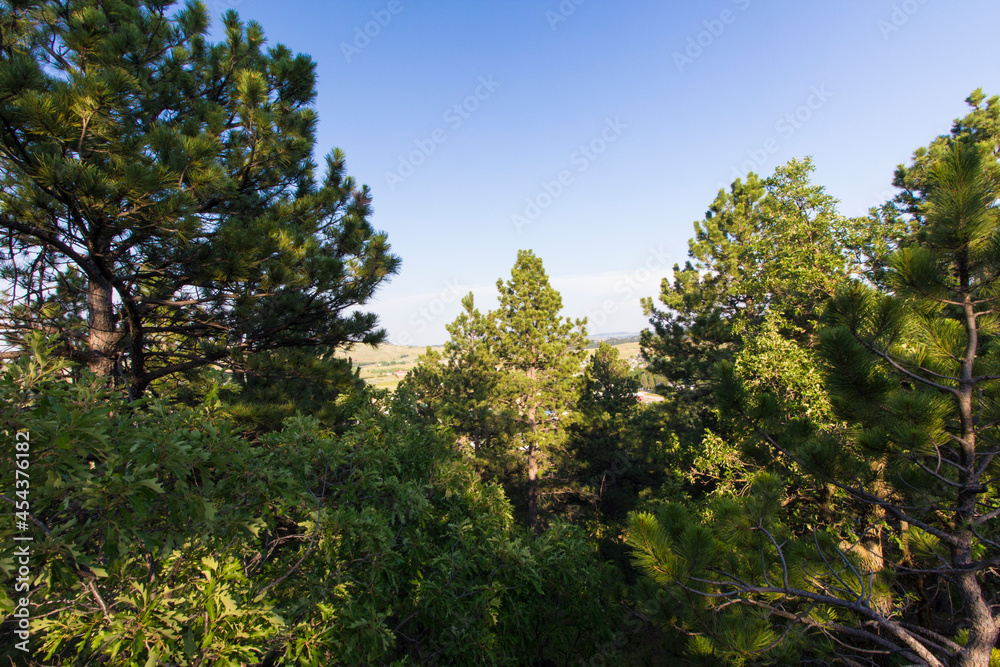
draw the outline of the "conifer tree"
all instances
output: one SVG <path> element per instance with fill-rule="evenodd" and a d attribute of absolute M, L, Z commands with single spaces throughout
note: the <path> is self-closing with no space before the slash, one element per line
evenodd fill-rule
<path fill-rule="evenodd" d="M 965 116 L 954 121 L 950 134 L 939 136 L 927 146 L 919 148 L 914 154 L 910 165 L 900 164 L 896 169 L 893 185 L 900 190 L 893 200 L 894 207 L 891 212 L 903 212 L 912 217 L 913 231 L 918 230 L 924 218 L 923 202 L 929 186 L 933 166 L 949 153 L 951 145 L 955 140 L 975 146 L 987 158 L 982 167 L 988 171 L 1000 171 L 1000 99 L 1000 95 L 987 98 L 981 89 L 975 89 L 965 101 L 971 109 Z"/>
<path fill-rule="evenodd" d="M 586 342 L 585 319 L 573 321 L 559 316 L 562 306 L 561 296 L 550 284 L 540 259 L 531 250 L 520 250 L 508 281 L 498 280 L 499 308 L 490 317 L 495 327 L 496 351 L 503 374 L 498 391 L 500 402 L 512 412 L 520 435 L 520 448 L 523 453 L 527 479 L 527 524 L 537 530 L 540 496 L 539 470 L 546 461 L 547 451 L 556 439 L 560 424 L 575 400 L 574 375 L 580 373 Z"/>
<path fill-rule="evenodd" d="M 618 349 L 605 342 L 601 342 L 588 363 L 581 379 L 581 393 L 578 407 L 581 413 L 588 415 L 618 415 L 627 420 L 634 415 L 638 408 L 636 394 L 639 388 L 639 382 L 632 376 L 628 364 L 619 358 Z"/>
<path fill-rule="evenodd" d="M 429 350 L 405 386 L 412 387 L 436 420 L 449 425 L 460 439 L 471 443 L 477 456 L 486 460 L 492 473 L 502 478 L 509 491 L 524 488 L 526 521 L 533 528 L 539 528 L 540 478 L 556 445 L 564 439 L 563 427 L 578 395 L 574 377 L 580 373 L 586 345 L 585 321 L 559 317 L 563 299 L 550 284 L 540 258 L 530 251 L 520 250 L 508 281 L 498 280 L 499 308 L 484 315 L 475 309 L 471 293 L 462 300 L 464 312 L 447 328 L 451 335 L 443 356 Z"/>
<path fill-rule="evenodd" d="M 580 395 L 577 405 L 577 418 L 569 427 L 569 449 L 581 493 L 588 495 L 601 517 L 607 512 L 613 520 L 624 519 L 623 475 L 632 468 L 630 447 L 640 407 L 637 400 L 639 381 L 633 377 L 627 364 L 618 358 L 618 350 L 603 341 L 589 361 L 580 380 Z"/>
<path fill-rule="evenodd" d="M 505 478 L 513 463 L 509 450 L 512 425 L 509 414 L 496 400 L 496 392 L 501 376 L 494 348 L 495 336 L 491 333 L 491 321 L 475 307 L 473 293 L 462 298 L 463 312 L 446 327 L 451 336 L 440 353 L 430 348 L 418 360 L 418 364 L 399 385 L 406 391 L 413 393 L 422 405 L 426 416 L 451 428 L 461 444 L 468 447 L 477 461 L 477 468 L 488 478 Z"/>
<path fill-rule="evenodd" d="M 38 0 L 0 4 L 0 231 L 0 276 L 12 288 L 1 322 L 6 342 L 19 346 L 28 332 L 42 330 L 59 336 L 64 353 L 101 375 L 127 383 L 133 397 L 163 377 L 271 350 L 340 346 L 383 339 L 374 315 L 354 312 L 399 265 L 384 238 L 369 225 L 370 193 L 347 176 L 342 152 L 332 151 L 320 175 L 312 156 L 315 140 L 315 64 L 281 45 L 268 48 L 260 25 L 241 22 L 233 10 L 224 15 L 224 41 L 215 45 L 207 41 L 208 13 L 201 2 L 175 12 L 164 0 L 71 0 L 64 2 Z"/>
<path fill-rule="evenodd" d="M 1000 501 L 990 486 L 996 478 L 1000 415 L 1000 350 L 997 321 L 1000 310 L 1000 220 L 996 203 L 1000 190 L 991 152 L 958 136 L 927 167 L 914 238 L 894 254 L 888 266 L 888 294 L 858 281 L 842 287 L 827 308 L 820 347 L 826 366 L 826 388 L 840 424 L 818 429 L 813 419 L 788 417 L 773 394 L 747 387 L 728 364 L 719 364 L 717 393 L 723 410 L 741 419 L 772 451 L 812 478 L 834 485 L 842 496 L 835 524 L 799 524 L 783 503 L 785 482 L 772 472 L 761 473 L 743 496 L 717 500 L 700 515 L 712 521 L 698 524 L 688 509 L 672 504 L 657 516 L 633 514 L 630 539 L 637 561 L 654 578 L 683 597 L 701 597 L 703 614 L 685 619 L 706 632 L 693 649 L 741 662 L 787 648 L 790 638 L 807 633 L 825 639 L 826 649 L 855 662 L 885 653 L 913 664 L 987 667 L 1000 631 L 995 567 L 1000 561 L 1000 536 L 992 524 L 1000 512 Z M 876 548 L 851 529 L 857 507 L 884 516 Z M 941 615 L 929 601 L 933 593 L 948 599 L 954 611 Z"/>
<path fill-rule="evenodd" d="M 894 251 L 920 234 L 924 215 L 922 206 L 929 184 L 930 168 L 948 153 L 952 142 L 956 140 L 976 146 L 984 156 L 991 156 L 982 164 L 986 171 L 1000 171 L 1000 95 L 987 98 L 981 89 L 976 89 L 964 100 L 971 110 L 964 116 L 954 120 L 950 133 L 935 138 L 928 146 L 917 148 L 909 164 L 900 164 L 895 171 L 893 185 L 900 191 L 892 199 L 881 206 L 871 209 L 863 239 L 853 249 L 860 264 L 864 266 L 864 278 L 882 289 L 890 289 L 886 279 L 888 268 L 888 259 Z"/>

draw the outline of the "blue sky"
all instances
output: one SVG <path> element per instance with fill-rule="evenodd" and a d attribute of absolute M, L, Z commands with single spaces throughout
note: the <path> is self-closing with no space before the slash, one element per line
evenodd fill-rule
<path fill-rule="evenodd" d="M 481 310 L 495 306 L 496 280 L 508 277 L 519 248 L 531 248 L 542 258 L 553 285 L 564 295 L 564 316 L 589 318 L 589 332 L 638 331 L 646 325 L 638 299 L 658 294 L 660 279 L 686 258 L 687 241 L 719 188 L 751 169 L 764 176 L 793 157 L 813 156 L 814 180 L 840 201 L 844 215 L 857 215 L 892 196 L 892 169 L 966 113 L 965 97 L 981 86 L 988 95 L 1000 93 L 999 3 L 994 0 L 815 0 L 811 1 L 715 0 L 701 2 L 580 0 L 422 0 L 336 1 L 208 0 L 216 18 L 229 7 L 262 24 L 269 41 L 313 56 L 318 70 L 319 155 L 339 146 L 346 152 L 349 172 L 373 191 L 374 227 L 386 231 L 403 268 L 367 307 L 379 315 L 392 343 L 442 344 L 464 294 L 472 291 Z"/>

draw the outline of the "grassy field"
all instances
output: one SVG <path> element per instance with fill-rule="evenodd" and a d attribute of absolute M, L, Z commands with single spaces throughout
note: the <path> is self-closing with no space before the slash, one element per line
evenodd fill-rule
<path fill-rule="evenodd" d="M 619 359 L 638 358 L 640 349 L 638 342 L 632 342 L 628 343 L 624 343 L 612 346 L 619 350 Z M 588 352 L 588 358 L 597 350 L 591 348 Z"/>
<path fill-rule="evenodd" d="M 365 345 L 357 346 L 349 351 L 339 351 L 337 356 L 350 358 L 355 366 L 360 368 L 360 377 L 369 384 L 378 388 L 394 390 L 402 378 L 397 372 L 401 371 L 408 372 L 417 364 L 417 358 L 426 351 L 426 347 L 384 344 L 376 348 Z M 432 348 L 442 352 L 443 346 Z"/>
<path fill-rule="evenodd" d="M 360 368 L 360 377 L 372 386 L 383 389 L 394 390 L 404 376 L 396 373 L 410 371 L 417 363 L 418 357 L 425 352 L 426 347 L 384 344 L 376 348 L 369 346 L 357 346 L 349 351 L 339 351 L 337 356 L 350 358 L 355 366 Z M 621 359 L 637 358 L 639 353 L 639 344 L 635 342 L 616 345 Z M 443 345 L 431 348 L 439 352 L 443 351 Z M 588 349 L 588 358 L 596 349 Z"/>

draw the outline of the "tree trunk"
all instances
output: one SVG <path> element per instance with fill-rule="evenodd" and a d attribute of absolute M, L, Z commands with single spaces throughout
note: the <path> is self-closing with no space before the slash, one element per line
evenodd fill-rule
<path fill-rule="evenodd" d="M 960 667 L 989 667 L 991 655 L 999 634 L 989 606 L 983 598 L 981 586 L 973 572 L 963 572 L 956 576 L 965 611 L 970 622 L 969 635 L 965 648 L 957 657 L 954 664 Z"/>
<path fill-rule="evenodd" d="M 118 343 L 121 339 L 121 333 L 116 330 L 114 309 L 111 284 L 107 280 L 90 276 L 87 295 L 88 301 L 89 327 L 87 343 L 88 347 L 87 361 L 89 370 L 101 377 L 110 379 L 118 349 Z"/>
<path fill-rule="evenodd" d="M 958 475 L 961 486 L 958 493 L 955 519 L 957 544 L 951 548 L 952 565 L 957 571 L 955 575 L 964 611 L 970 624 L 968 641 L 955 660 L 955 664 L 964 667 L 987 667 L 1000 630 L 985 597 L 976 571 L 968 569 L 974 561 L 972 550 L 977 539 L 972 529 L 977 513 L 977 500 L 986 487 L 980 483 L 981 476 L 977 468 L 977 432 L 974 415 L 973 398 L 976 387 L 973 371 L 978 349 L 978 325 L 970 285 L 970 279 L 967 267 L 967 256 L 963 252 L 958 263 L 958 271 L 963 301 L 964 321 L 967 343 L 961 367 L 958 390 L 958 402 L 961 436 L 958 441 L 961 464 Z"/>
<path fill-rule="evenodd" d="M 528 384 L 528 394 L 526 398 L 528 431 L 527 460 L 528 486 L 528 510 L 527 521 L 529 528 L 537 533 L 538 527 L 538 515 L 539 493 L 537 452 L 538 445 L 537 436 L 538 425 L 537 420 L 537 399 L 535 395 L 535 388 L 536 368 L 529 368 L 527 372 Z"/>
<path fill-rule="evenodd" d="M 885 564 L 883 549 L 883 525 L 886 515 L 885 508 L 876 504 L 870 505 L 871 514 L 867 519 L 869 525 L 864 527 L 864 534 L 859 545 L 865 575 L 876 574 L 883 571 Z M 882 457 L 873 465 L 877 474 L 871 488 L 877 496 L 887 499 L 891 497 L 892 491 L 885 479 L 885 472 L 887 464 L 886 458 Z"/>
<path fill-rule="evenodd" d="M 538 468 L 535 443 L 529 441 L 527 455 L 528 481 L 528 513 L 527 520 L 529 528 L 537 532 L 538 526 L 538 514 L 539 486 L 537 476 Z"/>
<path fill-rule="evenodd" d="M 149 383 L 149 379 L 145 366 L 145 332 L 142 321 L 142 309 L 135 306 L 134 302 L 125 302 L 129 337 L 129 374 L 130 380 L 128 390 L 129 400 L 135 400 L 143 395 Z"/>

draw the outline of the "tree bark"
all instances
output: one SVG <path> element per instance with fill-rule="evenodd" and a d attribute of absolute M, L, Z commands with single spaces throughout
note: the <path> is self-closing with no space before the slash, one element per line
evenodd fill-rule
<path fill-rule="evenodd" d="M 111 378 L 114 364 L 118 349 L 118 344 L 122 337 L 116 328 L 112 286 L 109 281 L 99 277 L 90 276 L 87 293 L 89 322 L 87 363 L 90 371 L 103 378 Z"/>
<path fill-rule="evenodd" d="M 958 401 L 961 435 L 959 443 L 961 465 L 959 469 L 959 489 L 955 519 L 957 544 L 951 548 L 952 565 L 959 571 L 955 575 L 964 610 L 970 623 L 969 634 L 965 649 L 956 657 L 955 664 L 961 667 L 988 667 L 991 655 L 1000 631 L 975 571 L 967 568 L 973 561 L 972 549 L 976 539 L 972 529 L 977 513 L 977 501 L 983 489 L 977 472 L 976 429 L 973 406 L 975 387 L 973 372 L 978 349 L 978 325 L 971 290 L 966 251 L 959 257 L 958 272 L 964 302 L 963 309 L 967 344 L 961 366 L 958 390 Z"/>
<path fill-rule="evenodd" d="M 527 520 L 529 528 L 537 532 L 538 528 L 538 514 L 539 486 L 537 477 L 538 469 L 536 450 L 535 444 L 529 441 L 527 455 L 528 481 L 528 513 Z"/>
<path fill-rule="evenodd" d="M 536 368 L 531 368 L 527 370 L 528 386 L 528 396 L 526 397 L 528 430 L 527 459 L 528 489 L 528 507 L 527 522 L 530 529 L 537 532 L 538 528 L 538 515 L 539 493 L 537 452 L 538 447 L 537 438 L 537 401 L 535 388 Z"/>

